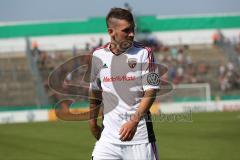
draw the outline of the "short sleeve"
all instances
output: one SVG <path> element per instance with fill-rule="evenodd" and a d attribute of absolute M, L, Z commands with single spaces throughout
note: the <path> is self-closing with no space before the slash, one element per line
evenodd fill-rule
<path fill-rule="evenodd" d="M 146 47 L 144 50 L 144 54 L 142 60 L 142 82 L 143 90 L 145 91 L 149 89 L 160 89 L 160 76 L 158 70 L 158 65 L 153 53 L 151 49 Z"/>
<path fill-rule="evenodd" d="M 102 63 L 101 59 L 96 56 L 95 56 L 94 52 L 91 60 L 91 66 L 90 81 L 90 85 L 89 89 L 92 90 L 101 90 L 100 72 L 102 65 Z"/>

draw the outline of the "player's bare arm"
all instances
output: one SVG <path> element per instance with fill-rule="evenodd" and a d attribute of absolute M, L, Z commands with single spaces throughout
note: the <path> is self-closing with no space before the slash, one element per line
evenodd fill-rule
<path fill-rule="evenodd" d="M 95 90 L 90 90 L 89 94 L 90 96 L 89 95 L 90 99 L 89 97 L 90 105 L 90 116 L 89 121 L 88 121 L 91 132 L 96 139 L 98 140 L 100 137 L 102 131 L 102 127 L 100 127 L 97 123 L 97 119 L 99 114 L 101 101 L 102 98 L 101 91 Z"/>
<path fill-rule="evenodd" d="M 133 114 L 129 121 L 123 124 L 121 128 L 119 133 L 121 136 L 120 135 L 120 140 L 125 141 L 130 141 L 133 137 L 135 133 L 139 122 L 144 115 L 147 114 L 147 113 L 152 105 L 155 99 L 157 90 L 155 89 L 150 89 L 146 91 L 145 90 L 144 96 L 141 101 L 137 110 L 134 115 Z"/>

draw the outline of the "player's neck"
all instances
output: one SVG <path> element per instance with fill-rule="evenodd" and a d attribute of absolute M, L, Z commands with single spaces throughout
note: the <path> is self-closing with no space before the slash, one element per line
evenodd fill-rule
<path fill-rule="evenodd" d="M 113 43 L 110 43 L 110 47 L 109 48 L 111 52 L 115 55 L 119 55 L 123 53 L 125 52 L 121 50 L 120 50 L 118 46 L 117 45 L 113 45 Z"/>

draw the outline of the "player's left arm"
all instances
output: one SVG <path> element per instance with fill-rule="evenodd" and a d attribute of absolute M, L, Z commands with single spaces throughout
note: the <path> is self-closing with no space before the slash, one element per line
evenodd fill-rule
<path fill-rule="evenodd" d="M 142 99 L 136 112 L 131 116 L 130 121 L 129 121 L 122 125 L 121 129 L 120 130 L 120 140 L 125 141 L 130 141 L 133 137 L 135 134 L 138 124 L 142 117 L 148 113 L 150 108 L 152 105 L 155 99 L 157 91 L 157 89 L 149 89 L 145 91 L 144 96 Z"/>

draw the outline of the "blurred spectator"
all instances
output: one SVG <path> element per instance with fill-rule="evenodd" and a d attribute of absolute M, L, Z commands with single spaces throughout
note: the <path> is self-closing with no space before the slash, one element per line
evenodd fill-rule
<path fill-rule="evenodd" d="M 226 74 L 222 76 L 221 76 L 219 80 L 220 80 L 220 85 L 221 91 L 228 91 L 226 90 L 230 89 L 229 79 L 228 78 L 227 74 Z"/>
<path fill-rule="evenodd" d="M 192 64 L 192 60 L 191 56 L 188 55 L 186 58 L 186 62 L 189 66 L 190 65 Z"/>
<path fill-rule="evenodd" d="M 101 38 L 100 37 L 98 47 L 103 46 L 103 39 Z"/>
<path fill-rule="evenodd" d="M 221 31 L 222 30 L 218 30 L 214 32 L 212 36 L 213 44 L 216 46 L 220 45 L 220 43 L 221 45 L 224 40 L 224 36 Z"/>
<path fill-rule="evenodd" d="M 39 52 L 41 53 L 39 59 L 40 67 L 45 67 L 47 58 L 49 58 L 47 56 L 47 52 L 43 51 Z"/>
<path fill-rule="evenodd" d="M 189 77 L 188 81 L 186 82 L 189 83 L 197 83 L 197 78 L 195 72 L 194 74 L 190 74 Z"/>
<path fill-rule="evenodd" d="M 146 46 L 151 48 L 153 52 L 159 52 L 160 51 L 162 47 L 162 43 L 157 40 L 158 39 L 152 36 L 150 36 L 145 39 L 140 40 L 140 42 L 144 44 Z"/>
<path fill-rule="evenodd" d="M 90 44 L 87 42 L 85 45 L 85 51 L 90 51 Z"/>
<path fill-rule="evenodd" d="M 212 36 L 212 40 L 214 45 L 217 45 L 220 39 L 219 35 L 215 32 L 214 32 Z"/>
<path fill-rule="evenodd" d="M 173 47 L 172 49 L 171 47 L 171 56 L 174 58 L 172 59 L 177 59 L 177 56 L 178 52 L 176 48 L 177 47 Z"/>
<path fill-rule="evenodd" d="M 160 62 L 162 62 L 164 60 L 164 56 L 162 54 L 158 54 L 158 57 L 157 57 Z"/>
<path fill-rule="evenodd" d="M 219 76 L 223 76 L 225 74 L 226 70 L 225 66 L 222 64 L 219 66 Z"/>
<path fill-rule="evenodd" d="M 173 80 L 174 85 L 175 84 L 178 84 L 182 82 L 184 77 L 184 75 L 183 77 L 184 71 L 182 67 L 178 67 L 177 70 L 176 75 Z"/>
<path fill-rule="evenodd" d="M 168 76 L 170 81 L 171 81 L 175 78 L 173 77 L 176 77 L 176 68 L 171 64 L 169 64 L 168 69 Z"/>
<path fill-rule="evenodd" d="M 77 49 L 75 45 L 73 45 L 72 51 L 72 55 L 74 58 L 77 54 Z"/>
<path fill-rule="evenodd" d="M 233 71 L 234 70 L 234 66 L 233 63 L 229 62 L 228 61 L 227 68 L 229 71 Z"/>
<path fill-rule="evenodd" d="M 221 91 L 227 91 L 231 89 L 239 89 L 240 87 L 240 76 L 239 71 L 237 71 L 233 64 L 234 63 L 229 62 L 225 65 L 221 64 L 219 67 L 219 82 Z"/>
<path fill-rule="evenodd" d="M 38 45 L 36 41 L 33 41 L 32 44 L 32 51 L 31 52 L 33 56 L 35 62 L 37 62 L 40 56 L 41 52 L 38 47 Z"/>
<path fill-rule="evenodd" d="M 130 3 L 125 2 L 127 3 L 124 3 L 124 8 L 130 11 L 131 13 L 132 11 L 132 7 L 128 4 Z"/>
<path fill-rule="evenodd" d="M 206 74 L 208 71 L 208 66 L 204 63 L 203 62 L 199 64 L 198 67 L 198 71 L 197 72 L 201 74 Z"/>
<path fill-rule="evenodd" d="M 184 52 L 182 48 L 180 48 L 179 50 L 178 48 L 177 59 L 177 60 L 179 64 L 184 64 L 185 62 Z"/>

